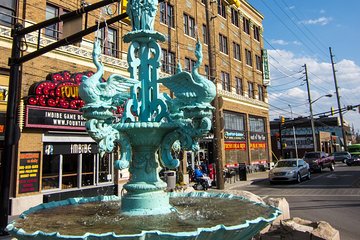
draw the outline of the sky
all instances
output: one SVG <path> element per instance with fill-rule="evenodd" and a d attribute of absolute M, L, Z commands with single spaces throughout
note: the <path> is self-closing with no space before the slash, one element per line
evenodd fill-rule
<path fill-rule="evenodd" d="M 303 65 L 307 65 L 310 93 L 312 101 L 313 115 L 317 116 L 330 110 L 332 106 L 337 111 L 338 106 L 335 83 L 333 75 L 329 48 L 331 48 L 335 65 L 337 84 L 339 91 L 341 107 L 360 104 L 360 27 L 359 0 L 349 0 L 345 1 L 335 0 L 275 0 L 271 1 L 263 0 L 248 0 L 248 2 L 264 16 L 263 29 L 264 46 L 268 51 L 270 67 L 271 84 L 268 88 L 268 93 L 270 108 L 270 120 L 276 119 L 282 116 L 289 118 L 306 117 L 310 116 L 310 109 Z M 343 111 L 343 118 L 356 132 L 360 132 L 360 114 L 357 108 L 356 111 Z M 332 94 L 332 97 L 325 97 L 326 94 Z"/>

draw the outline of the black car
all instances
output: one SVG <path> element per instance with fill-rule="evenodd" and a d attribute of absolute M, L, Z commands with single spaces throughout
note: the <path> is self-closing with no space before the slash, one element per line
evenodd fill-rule
<path fill-rule="evenodd" d="M 345 151 L 340 151 L 338 152 L 334 152 L 333 154 L 335 162 L 341 162 L 346 163 L 347 160 L 351 158 L 351 154 L 349 152 Z"/>
<path fill-rule="evenodd" d="M 348 159 L 346 160 L 346 164 L 349 166 L 353 166 L 357 165 L 360 166 L 360 154 L 352 154 L 350 159 Z"/>

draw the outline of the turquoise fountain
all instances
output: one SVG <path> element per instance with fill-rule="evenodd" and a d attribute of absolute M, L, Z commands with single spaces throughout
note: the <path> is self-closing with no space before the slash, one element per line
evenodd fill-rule
<path fill-rule="evenodd" d="M 114 196 L 99 196 L 91 198 L 78 198 L 57 202 L 46 203 L 30 209 L 22 214 L 19 220 L 8 225 L 7 230 L 18 239 L 249 239 L 277 217 L 281 213 L 276 209 L 264 205 L 252 203 L 242 198 L 230 194 L 198 192 L 190 193 L 165 193 L 166 183 L 159 178 L 160 164 L 172 170 L 179 166 L 179 160 L 173 158 L 171 152 L 173 145 L 179 143 L 184 150 L 198 151 L 198 139 L 207 134 L 211 128 L 213 108 L 210 103 L 216 95 L 215 84 L 197 72 L 202 62 L 201 43 L 197 41 L 195 54 L 197 61 L 191 73 L 182 70 L 179 63 L 176 75 L 159 79 L 158 72 L 161 65 L 161 49 L 158 41 L 165 41 L 165 36 L 154 30 L 154 22 L 158 5 L 158 0 L 130 0 L 126 9 L 132 23 L 132 31 L 124 35 L 124 41 L 130 43 L 128 51 L 129 78 L 115 74 L 109 77 L 106 81 L 102 81 L 104 69 L 99 59 L 101 48 L 99 41 L 94 42 L 93 61 L 98 71 L 90 77 L 84 77 L 79 89 L 79 94 L 86 104 L 82 109 L 83 115 L 87 120 L 86 127 L 89 134 L 98 144 L 101 156 L 112 151 L 118 146 L 120 150 L 120 158 L 114 162 L 116 169 L 129 168 L 131 176 L 128 182 L 124 185 L 125 193 L 121 198 Z M 92 204 L 96 202 L 120 202 L 119 209 L 115 211 L 118 218 L 127 218 L 126 222 L 134 222 L 146 219 L 150 226 L 153 217 L 160 219 L 156 226 L 133 233 L 119 233 L 114 229 L 106 229 L 104 233 L 100 231 L 78 233 L 76 225 L 70 228 L 70 232 L 63 233 L 57 228 L 48 232 L 41 229 L 31 232 L 20 223 L 45 210 L 45 224 L 50 224 L 50 215 L 58 216 L 65 206 L 80 206 L 90 204 L 87 208 L 96 208 Z M 219 211 L 224 202 L 229 202 L 231 207 L 226 216 L 219 215 L 213 218 L 222 221 L 221 216 L 228 219 L 227 224 L 216 221 L 210 223 L 204 218 L 206 225 L 190 230 L 178 226 L 173 229 L 155 230 L 169 221 L 169 225 L 176 225 L 169 220 L 171 215 L 178 214 L 176 221 L 184 216 L 183 212 L 191 205 L 201 209 L 201 205 L 207 206 L 210 212 Z M 229 213 L 242 209 L 263 208 L 262 216 L 247 216 L 243 219 L 237 215 L 233 220 Z M 115 120 L 114 113 L 118 106 L 124 106 L 124 111 L 120 120 Z M 168 94 L 159 92 L 160 83 L 173 92 L 175 98 L 171 98 Z M 204 214 L 195 208 L 194 215 L 189 214 L 190 220 Z M 98 211 L 88 219 L 82 222 L 92 221 L 98 217 Z M 36 217 L 29 225 L 36 225 Z M 128 230 L 128 224 L 119 227 Z M 54 209 L 55 213 L 46 213 L 50 209 Z M 77 210 L 70 210 L 65 216 Z M 105 220 L 102 225 L 108 225 Z M 80 218 L 80 214 L 75 217 Z"/>

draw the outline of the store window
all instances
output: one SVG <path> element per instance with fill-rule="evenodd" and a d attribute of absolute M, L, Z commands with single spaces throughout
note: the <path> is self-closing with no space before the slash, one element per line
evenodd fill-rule
<path fill-rule="evenodd" d="M 61 156 L 59 155 L 45 155 L 43 156 L 42 169 L 42 190 L 47 190 L 60 189 L 60 174 L 61 176 L 60 170 Z"/>
<path fill-rule="evenodd" d="M 245 134 L 245 115 L 239 113 L 224 111 L 224 116 L 225 124 L 224 128 L 225 152 L 225 158 L 226 164 L 234 165 L 242 162 L 247 163 L 248 156 L 247 151 L 247 146 Z"/>
<path fill-rule="evenodd" d="M 76 189 L 94 186 L 102 184 L 113 183 L 113 154 L 106 154 L 102 159 L 98 154 L 86 153 L 81 154 L 67 154 L 45 155 L 43 157 L 42 180 L 42 191 L 49 191 L 71 189 Z"/>
<path fill-rule="evenodd" d="M 263 164 L 267 162 L 268 160 L 268 151 L 265 122 L 265 118 L 253 116 L 249 117 L 250 135 L 250 151 L 251 163 L 254 164 Z"/>

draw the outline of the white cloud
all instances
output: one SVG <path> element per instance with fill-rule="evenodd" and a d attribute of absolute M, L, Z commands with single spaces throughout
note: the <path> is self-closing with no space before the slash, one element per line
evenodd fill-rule
<path fill-rule="evenodd" d="M 309 116 L 309 110 L 307 89 L 304 80 L 305 78 L 303 65 L 306 64 L 308 69 L 308 75 L 312 100 L 319 98 L 313 105 L 313 110 L 314 114 L 321 113 L 329 111 L 331 107 L 337 108 L 337 104 L 335 90 L 335 85 L 332 70 L 331 62 L 322 62 L 311 56 L 296 56 L 293 52 L 279 49 L 277 50 L 268 50 L 270 64 L 271 76 L 274 80 L 270 83 L 273 85 L 268 88 L 269 98 L 270 107 L 270 114 L 271 118 L 276 118 L 280 115 L 290 117 L 290 112 L 289 103 L 295 117 L 302 116 Z M 337 81 L 341 97 L 341 106 L 360 104 L 359 96 L 360 88 L 360 66 L 351 60 L 345 59 L 340 59 L 335 65 Z M 352 126 L 353 124 L 357 131 L 360 131 L 360 115 L 357 111 L 344 112 L 344 119 Z M 333 94 L 332 98 L 321 97 L 329 93 Z M 280 109 L 283 109 L 282 114 Z"/>
<path fill-rule="evenodd" d="M 319 17 L 321 18 L 314 19 L 310 19 L 301 21 L 300 23 L 307 25 L 319 25 L 323 26 L 329 24 L 332 19 L 331 17 Z"/>
<path fill-rule="evenodd" d="M 276 39 L 272 39 L 270 42 L 272 43 L 270 44 L 286 45 L 290 44 L 287 42 L 287 41 L 279 39 L 275 40 Z"/>

